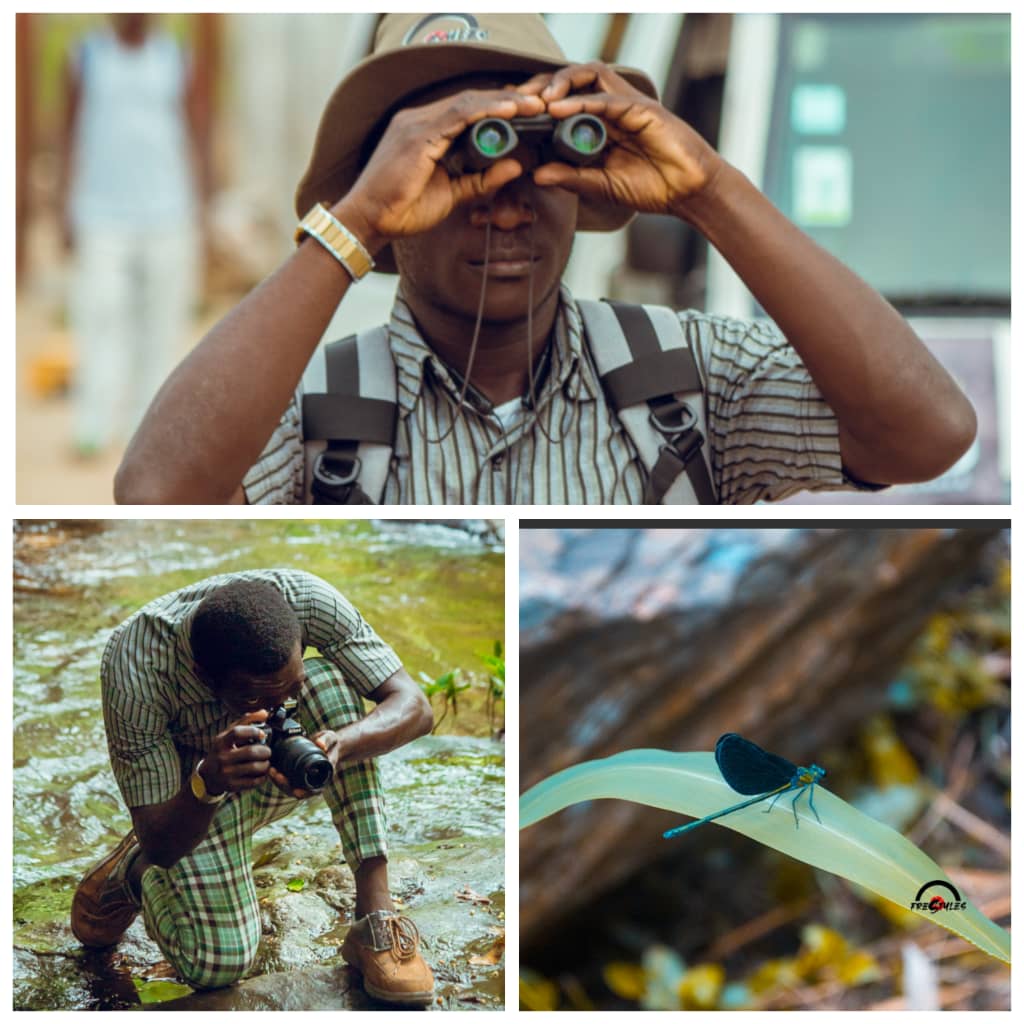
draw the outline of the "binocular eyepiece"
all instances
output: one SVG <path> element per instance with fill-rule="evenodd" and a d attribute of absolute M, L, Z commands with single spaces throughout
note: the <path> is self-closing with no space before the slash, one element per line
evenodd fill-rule
<path fill-rule="evenodd" d="M 598 162 L 607 143 L 607 132 L 601 120 L 593 115 L 582 113 L 563 120 L 556 120 L 545 114 L 508 120 L 497 118 L 486 118 L 474 124 L 458 138 L 441 162 L 452 177 L 469 172 L 481 171 L 500 159 L 510 156 L 522 145 L 537 151 L 539 163 L 558 161 L 577 166 L 588 166 Z"/>

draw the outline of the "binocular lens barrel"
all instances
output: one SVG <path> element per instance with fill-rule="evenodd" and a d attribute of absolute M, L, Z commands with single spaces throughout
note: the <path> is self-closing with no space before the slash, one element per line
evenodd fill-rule
<path fill-rule="evenodd" d="M 589 155 L 600 149 L 605 141 L 605 131 L 600 121 L 587 115 L 583 115 L 578 119 L 573 119 L 574 123 L 568 129 L 569 140 L 572 148 L 581 153 Z"/>
<path fill-rule="evenodd" d="M 496 118 L 486 118 L 474 124 L 456 145 L 444 162 L 450 173 L 457 174 L 484 169 L 492 163 L 510 155 L 521 146 L 536 149 L 541 162 L 557 160 L 579 166 L 596 163 L 607 142 L 607 134 L 603 122 L 594 115 L 582 113 L 559 122 L 547 115 L 507 120 Z"/>
<path fill-rule="evenodd" d="M 518 136 L 508 121 L 494 118 L 488 118 L 478 123 L 473 127 L 471 135 L 471 143 L 480 156 L 488 160 L 496 160 L 514 150 L 518 144 Z"/>
<path fill-rule="evenodd" d="M 557 123 L 551 143 L 551 147 L 556 158 L 571 165 L 584 166 L 595 162 L 603 150 L 607 140 L 606 130 L 601 120 L 590 114 L 582 113 Z"/>

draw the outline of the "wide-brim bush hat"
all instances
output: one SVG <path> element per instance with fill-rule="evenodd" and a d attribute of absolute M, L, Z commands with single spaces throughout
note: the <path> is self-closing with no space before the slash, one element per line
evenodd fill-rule
<path fill-rule="evenodd" d="M 556 70 L 570 63 L 539 14 L 439 14 L 403 13 L 385 15 L 378 25 L 372 52 L 351 71 L 334 90 L 321 117 L 311 159 L 298 188 L 295 201 L 297 215 L 301 218 L 319 201 L 330 207 L 352 188 L 368 154 L 363 149 L 383 119 L 400 109 L 404 100 L 435 84 L 473 73 L 522 73 L 525 79 L 537 73 Z M 626 225 L 635 214 L 629 209 L 580 197 L 577 230 L 610 232 Z M 612 69 L 645 94 L 657 99 L 657 88 L 642 70 L 612 64 Z M 390 245 L 375 256 L 376 270 L 397 273 Z"/>

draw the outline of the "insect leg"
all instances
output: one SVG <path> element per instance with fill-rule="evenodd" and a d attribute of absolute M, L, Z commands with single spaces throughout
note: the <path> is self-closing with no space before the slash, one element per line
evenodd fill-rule
<path fill-rule="evenodd" d="M 779 790 L 770 804 L 764 813 L 770 813 L 771 810 L 780 797 L 791 789 L 791 786 L 786 785 Z"/>
<path fill-rule="evenodd" d="M 792 802 L 791 806 L 793 811 L 795 824 L 796 828 L 799 828 L 799 821 L 796 809 L 796 803 L 806 790 L 808 786 L 800 786 Z"/>
<path fill-rule="evenodd" d="M 813 803 L 813 791 L 816 783 L 811 783 L 809 787 L 810 790 L 809 795 L 809 804 L 811 809 L 819 823 L 821 823 L 821 819 L 816 810 Z"/>

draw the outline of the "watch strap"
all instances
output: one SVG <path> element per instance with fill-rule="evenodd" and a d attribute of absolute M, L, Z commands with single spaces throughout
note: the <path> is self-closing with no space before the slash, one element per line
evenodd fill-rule
<path fill-rule="evenodd" d="M 206 758 L 199 761 L 192 773 L 190 779 L 190 786 L 193 796 L 200 802 L 208 805 L 221 803 L 227 796 L 227 791 L 217 795 L 210 794 L 200 770 Z"/>
<path fill-rule="evenodd" d="M 298 224 L 295 234 L 296 244 L 300 243 L 305 235 L 312 237 L 333 256 L 346 270 L 355 283 L 367 275 L 375 266 L 373 259 L 358 238 L 350 231 L 319 202 Z"/>

